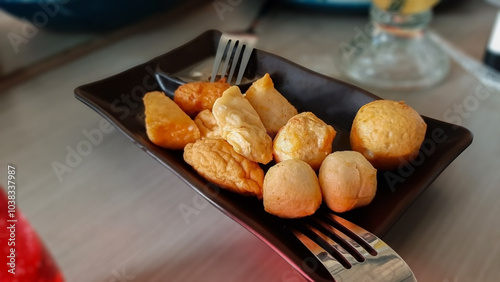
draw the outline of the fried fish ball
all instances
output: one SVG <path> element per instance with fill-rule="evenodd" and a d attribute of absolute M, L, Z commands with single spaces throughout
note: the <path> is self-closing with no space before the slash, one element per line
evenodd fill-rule
<path fill-rule="evenodd" d="M 327 124 L 310 112 L 303 112 L 291 118 L 278 132 L 273 142 L 273 154 L 276 161 L 278 162 L 290 159 L 301 159 L 310 165 L 313 169 L 317 170 L 326 156 L 332 152 L 332 143 L 336 135 L 336 132 L 333 127 Z"/>
<path fill-rule="evenodd" d="M 202 176 L 209 181 L 214 183 L 226 189 L 245 195 L 250 195 L 255 196 L 260 199 L 262 198 L 262 190 L 264 175 L 262 168 L 255 162 L 249 160 L 234 151 L 231 145 L 221 138 L 216 139 L 206 138 L 187 145 L 184 150 L 184 160 L 189 164 Z"/>
<path fill-rule="evenodd" d="M 174 101 L 179 105 L 181 109 L 189 115 L 193 116 L 205 109 L 212 109 L 213 104 L 217 98 L 221 97 L 223 92 L 231 86 L 224 80 L 216 82 L 192 82 L 181 85 L 176 90 L 174 94 Z"/>
<path fill-rule="evenodd" d="M 411 160 L 418 155 L 420 147 L 424 140 L 427 127 L 426 123 L 418 113 L 414 109 L 402 102 L 387 100 L 376 100 L 361 107 L 354 118 L 350 134 L 350 141 L 352 149 L 361 153 L 378 169 L 383 170 L 387 170 L 396 169 L 399 165 Z"/>
<path fill-rule="evenodd" d="M 313 214 L 319 207 L 322 201 L 322 197 L 318 179 L 314 170 L 306 162 L 296 159 L 291 159 L 276 164 L 269 169 L 264 177 L 263 192 L 263 199 L 264 209 L 270 213 L 285 218 L 297 218 L 307 216 Z"/>
<path fill-rule="evenodd" d="M 178 105 L 163 93 L 156 91 L 146 93 L 143 99 L 145 110 L 145 121 L 146 131 L 149 138 L 153 143 L 159 146 L 170 149 L 183 149 L 186 144 L 194 142 L 200 138 L 200 133 L 198 128 L 192 119 L 184 112 L 180 109 Z"/>
<path fill-rule="evenodd" d="M 320 167 L 319 174 L 319 181 L 324 201 L 331 210 L 337 212 L 345 212 L 355 208 L 367 205 L 372 201 L 376 194 L 377 186 L 376 170 L 364 156 L 358 152 L 354 151 L 337 151 L 327 156 Z"/>
<path fill-rule="evenodd" d="M 221 136 L 231 144 L 236 152 L 253 161 L 265 164 L 269 163 L 272 159 L 272 139 L 267 133 L 265 128 L 258 114 L 248 101 L 245 99 L 237 86 L 232 86 L 223 93 L 222 97 L 218 98 L 214 104 L 212 112 L 220 129 Z"/>
<path fill-rule="evenodd" d="M 215 118 L 212 113 L 211 110 L 206 109 L 197 114 L 194 120 L 200 131 L 201 137 L 204 138 L 213 138 L 220 137 L 220 133 L 219 128 L 215 119 Z"/>
<path fill-rule="evenodd" d="M 270 136 L 274 137 L 280 128 L 286 124 L 289 119 L 298 113 L 295 107 L 289 103 L 285 97 L 274 88 L 273 82 L 269 74 L 266 73 L 263 77 L 253 83 L 245 93 L 245 97 L 258 113 L 267 131 Z"/>

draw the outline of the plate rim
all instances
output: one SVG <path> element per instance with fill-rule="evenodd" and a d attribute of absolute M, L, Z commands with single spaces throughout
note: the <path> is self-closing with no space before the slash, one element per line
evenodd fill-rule
<path fill-rule="evenodd" d="M 137 146 L 164 166 L 196 192 L 203 197 L 224 214 L 232 219 L 260 239 L 283 257 L 288 262 L 297 269 L 300 273 L 306 277 L 313 278 L 311 273 L 305 273 L 300 264 L 300 258 L 296 254 L 285 251 L 290 242 L 284 242 L 280 244 L 276 240 L 275 234 L 269 234 L 269 230 L 250 221 L 240 211 L 228 210 L 228 206 L 222 206 L 210 196 L 217 197 L 218 194 L 206 195 L 207 191 L 201 191 L 199 185 L 208 185 L 199 178 L 195 184 L 191 178 L 190 180 L 191 175 L 186 171 L 187 165 L 182 168 L 174 167 L 176 164 L 158 154 L 165 151 L 158 147 L 153 147 L 148 144 L 142 144 L 135 135 L 123 122 L 119 120 L 97 102 L 94 96 L 89 90 L 93 87 L 108 83 L 120 78 L 124 75 L 132 72 L 136 69 L 157 64 L 164 56 L 191 44 L 201 37 L 206 36 L 216 36 L 221 32 L 216 30 L 208 30 L 184 44 L 166 53 L 131 68 L 105 78 L 79 86 L 74 91 L 75 97 L 106 119 Z M 430 178 L 426 179 L 427 184 L 418 190 L 416 196 L 414 196 L 410 204 L 404 203 L 397 207 L 399 215 L 395 217 L 378 231 L 372 230 L 368 230 L 380 237 L 396 222 L 409 207 L 446 168 L 472 143 L 473 137 L 472 133 L 464 127 L 452 124 L 425 116 L 423 116 L 426 122 L 434 123 L 444 125 L 448 127 L 454 127 L 462 138 L 458 138 L 456 146 L 462 148 L 458 151 L 447 151 L 451 156 L 446 161 L 446 165 L 440 165 L 438 170 L 434 171 Z M 277 55 L 269 53 L 263 50 L 255 49 L 257 53 L 264 54 L 283 61 L 287 64 L 313 75 L 345 86 L 356 90 L 374 99 L 381 99 L 381 98 L 357 86 L 352 85 L 348 83 L 313 71 Z M 364 226 L 360 226 L 366 229 L 368 229 Z"/>

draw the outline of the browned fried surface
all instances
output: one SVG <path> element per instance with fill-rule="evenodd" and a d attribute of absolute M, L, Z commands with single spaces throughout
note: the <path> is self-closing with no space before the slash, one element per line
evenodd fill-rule
<path fill-rule="evenodd" d="M 174 101 L 179 105 L 181 109 L 189 115 L 194 116 L 203 110 L 208 109 L 212 109 L 213 104 L 217 98 L 221 97 L 223 92 L 231 86 L 223 80 L 219 82 L 193 82 L 182 85 L 175 90 L 174 97 Z"/>
<path fill-rule="evenodd" d="M 212 111 L 215 118 L 219 126 L 221 135 L 234 149 L 238 153 L 253 161 L 265 164 L 269 163 L 272 159 L 272 139 L 267 133 L 265 128 L 258 114 L 249 102 L 243 96 L 237 86 L 232 86 L 224 92 L 223 96 L 218 99 L 214 104 Z"/>
<path fill-rule="evenodd" d="M 270 136 L 274 137 L 280 128 L 286 124 L 289 119 L 298 113 L 294 106 L 290 104 L 284 96 L 275 89 L 274 84 L 268 73 L 261 78 L 253 83 L 245 93 L 245 97 L 258 113 L 267 131 Z"/>
<path fill-rule="evenodd" d="M 323 196 L 323 200 L 330 209 L 336 212 L 345 212 L 355 208 L 367 205 L 372 201 L 376 193 L 377 187 L 376 169 L 371 164 L 361 153 L 354 151 L 337 151 L 327 156 L 320 167 L 319 174 L 319 181 Z"/>
<path fill-rule="evenodd" d="M 308 163 L 314 169 L 318 169 L 326 156 L 332 152 L 332 143 L 336 135 L 336 132 L 333 127 L 327 124 L 310 112 L 303 112 L 291 118 L 284 127 L 280 129 L 273 142 L 273 153 L 276 161 L 281 161 L 291 159 L 300 159 Z"/>
<path fill-rule="evenodd" d="M 168 97 L 161 92 L 155 91 L 146 94 L 143 99 L 145 107 L 145 124 L 148 137 L 153 143 L 159 146 L 170 149 L 183 149 L 186 144 L 193 142 L 200 138 L 200 132 L 193 120 L 185 113 Z"/>
<path fill-rule="evenodd" d="M 213 115 L 211 111 L 211 110 L 206 109 L 197 114 L 194 120 L 200 131 L 201 137 L 204 138 L 210 138 L 221 137 L 220 135 L 220 131 L 214 116 Z"/>
<path fill-rule="evenodd" d="M 418 153 L 420 147 L 425 137 L 427 126 L 423 119 L 414 109 L 402 102 L 387 100 L 376 100 L 361 107 L 354 118 L 350 134 L 350 141 L 352 149 L 361 153 L 377 168 L 383 170 L 387 170 L 394 169 L 415 157 Z"/>
<path fill-rule="evenodd" d="M 322 197 L 318 179 L 315 172 L 306 162 L 296 159 L 282 161 L 269 169 L 265 176 L 263 190 L 263 202 L 265 210 L 270 213 L 285 218 L 295 218 L 307 216 L 313 214 L 319 207 L 322 201 Z"/>
<path fill-rule="evenodd" d="M 264 173 L 261 167 L 255 162 L 249 160 L 234 151 L 234 149 L 223 139 L 216 139 L 206 138 L 187 145 L 184 150 L 184 160 L 189 164 L 202 176 L 208 180 L 222 187 L 235 192 L 246 195 L 253 195 L 262 198 L 262 189 Z"/>

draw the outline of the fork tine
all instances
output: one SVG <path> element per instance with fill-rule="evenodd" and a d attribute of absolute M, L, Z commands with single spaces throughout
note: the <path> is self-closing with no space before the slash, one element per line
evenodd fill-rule
<path fill-rule="evenodd" d="M 330 232 L 331 232 L 342 239 L 347 242 L 353 247 L 361 254 L 365 257 L 371 255 L 376 257 L 377 253 L 370 243 L 374 241 L 376 237 L 372 236 L 367 232 L 363 229 L 348 222 L 339 217 L 332 214 L 322 215 L 322 220 L 317 220 L 319 224 L 320 224 Z M 358 235 L 360 234 L 364 234 L 363 238 Z"/>
<path fill-rule="evenodd" d="M 232 59 L 231 68 L 228 77 L 228 82 L 231 82 L 233 77 L 234 71 L 239 60 L 241 51 L 244 45 L 242 41 L 236 41 L 236 50 Z M 235 83 L 238 84 L 238 82 Z"/>
<path fill-rule="evenodd" d="M 228 40 L 228 38 L 222 34 L 219 40 L 213 67 L 212 70 L 210 82 L 214 82 L 221 64 L 224 53 L 227 46 Z"/>
<path fill-rule="evenodd" d="M 349 262 L 352 265 L 356 264 L 356 263 L 365 261 L 363 254 L 369 254 L 366 252 L 361 252 L 365 249 L 360 248 L 358 244 L 354 242 L 355 245 L 351 244 L 352 240 L 349 240 L 347 236 L 340 232 L 336 229 L 322 221 L 317 219 L 310 222 L 310 228 L 314 231 L 326 241 L 331 245 L 338 249 L 341 253 Z"/>
<path fill-rule="evenodd" d="M 254 48 L 253 49 L 253 45 L 249 44 L 247 44 L 243 46 L 245 46 L 243 55 L 241 59 L 240 67 L 238 73 L 237 79 L 236 80 L 236 84 L 240 84 L 241 82 L 248 63 L 252 52 Z"/>
<path fill-rule="evenodd" d="M 225 77 L 227 72 L 228 67 L 232 60 L 234 60 L 233 54 L 233 50 L 237 41 L 230 39 L 228 39 L 227 47 L 226 49 L 224 59 L 223 57 L 224 62 L 222 70 L 220 74 L 220 77 L 221 79 Z M 227 82 L 230 83 L 231 79 L 229 78 L 228 77 Z"/>
<path fill-rule="evenodd" d="M 353 241 L 354 241 L 360 245 L 369 253 L 373 256 L 377 256 L 377 252 L 374 248 L 376 244 L 381 244 L 378 242 L 383 242 L 374 235 L 362 228 L 340 217 L 330 213 L 323 215 L 327 218 L 333 220 L 333 222 L 328 222 L 331 224 L 336 225 L 337 229 L 339 230 Z"/>
<path fill-rule="evenodd" d="M 256 38 L 250 36 L 246 36 L 222 34 L 219 40 L 211 75 L 210 81 L 214 82 L 219 73 L 221 78 L 225 78 L 229 67 L 229 73 L 226 81 L 231 84 L 235 75 L 237 65 L 240 65 L 236 75 L 236 80 L 234 84 L 239 85 L 242 80 L 251 55 L 256 41 Z M 222 70 L 220 73 L 219 71 L 222 64 Z"/>
<path fill-rule="evenodd" d="M 316 241 L 297 229 L 293 229 L 292 231 L 297 238 L 306 246 L 321 264 L 323 264 L 330 274 L 337 273 L 342 271 L 346 268 L 342 264 L 329 253 L 325 251 L 323 247 L 319 245 Z M 304 261 L 305 261 L 309 258 L 305 258 Z"/>
<path fill-rule="evenodd" d="M 330 237 L 314 227 L 309 225 L 308 227 L 313 233 L 316 238 L 316 242 L 321 246 L 329 253 L 333 255 L 332 251 L 335 250 L 338 255 L 342 256 L 339 258 L 334 256 L 337 260 L 343 264 L 345 268 L 349 269 L 358 263 L 357 259 L 352 256 L 346 249 L 331 238 Z"/>
<path fill-rule="evenodd" d="M 289 226 L 291 232 L 309 249 L 316 259 L 326 267 L 335 281 L 412 281 L 417 281 L 411 270 L 402 258 L 384 242 L 373 234 L 354 224 L 329 212 L 303 219 Z"/>

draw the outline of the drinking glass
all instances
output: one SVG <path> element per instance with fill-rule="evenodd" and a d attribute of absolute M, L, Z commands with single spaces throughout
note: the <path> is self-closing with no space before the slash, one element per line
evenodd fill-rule
<path fill-rule="evenodd" d="M 0 189 L 0 264 L 0 282 L 64 282 L 63 276 L 51 255 L 45 247 L 35 231 L 13 201 L 12 194 L 7 194 L 1 186 Z M 7 195 L 11 196 L 10 203 Z"/>
<path fill-rule="evenodd" d="M 367 86 L 381 89 L 402 90 L 410 90 L 430 87 L 443 80 L 449 71 L 449 60 L 445 53 L 430 39 L 427 33 L 427 28 L 432 19 L 432 8 L 439 0 L 374 0 L 370 13 L 370 23 L 363 29 L 357 29 L 365 33 L 356 36 L 353 40 L 340 46 L 339 59 L 340 68 L 347 77 L 362 86 Z"/>

